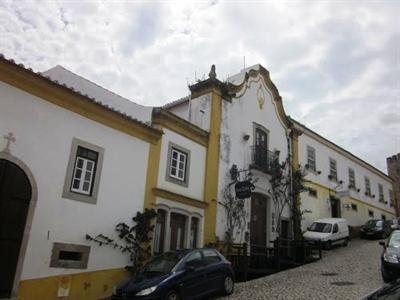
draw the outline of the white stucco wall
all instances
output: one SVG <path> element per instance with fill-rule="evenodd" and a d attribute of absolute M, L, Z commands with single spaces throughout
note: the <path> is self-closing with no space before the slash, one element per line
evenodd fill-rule
<path fill-rule="evenodd" d="M 206 152 L 206 148 L 201 145 L 168 129 L 163 129 L 164 133 L 162 140 L 160 159 L 158 179 L 158 187 L 169 191 L 175 193 L 196 199 L 196 200 L 203 201 L 204 189 L 205 166 Z M 166 180 L 168 159 L 168 144 L 171 142 L 185 149 L 190 151 L 190 164 L 188 178 L 188 186 L 183 186 Z"/>
<path fill-rule="evenodd" d="M 355 159 L 351 159 L 322 143 L 310 135 L 304 133 L 299 138 L 299 147 L 300 163 L 303 167 L 307 162 L 307 145 L 314 147 L 316 154 L 316 170 L 321 171 L 321 175 L 309 171 L 306 179 L 326 187 L 342 192 L 348 191 L 349 194 L 341 199 L 341 206 L 342 216 L 347 219 L 350 225 L 355 226 L 359 226 L 366 222 L 370 218 L 368 215 L 368 210 L 374 211 L 374 218 L 380 218 L 382 213 L 389 219 L 393 217 L 388 213 L 380 211 L 379 208 L 394 213 L 394 207 L 390 207 L 389 192 L 392 188 L 391 182 L 383 176 L 379 175 L 375 172 L 359 163 Z M 308 197 L 303 194 L 302 199 L 303 208 L 314 212 L 312 213 L 303 215 L 307 223 L 312 222 L 312 218 L 319 217 L 331 217 L 330 205 L 327 199 L 315 199 Z M 337 160 L 337 167 L 338 181 L 342 180 L 343 184 L 339 184 L 328 179 L 330 167 L 329 164 L 329 158 Z M 356 188 L 361 190 L 359 192 L 349 189 L 349 178 L 348 171 L 349 167 L 353 169 L 355 173 Z M 365 175 L 370 179 L 371 193 L 376 197 L 374 198 L 365 195 Z M 386 204 L 379 201 L 378 183 L 382 184 Z M 352 203 L 357 204 L 358 208 L 358 212 L 346 209 L 343 205 Z M 352 198 L 362 201 L 363 205 L 355 201 L 351 201 Z M 361 208 L 366 205 L 367 208 Z"/>
<path fill-rule="evenodd" d="M 237 165 L 239 169 L 248 169 L 251 162 L 251 148 L 255 143 L 254 137 L 255 124 L 261 125 L 268 130 L 268 149 L 272 151 L 276 150 L 280 151 L 280 162 L 286 160 L 288 151 L 288 145 L 286 135 L 286 129 L 283 124 L 278 115 L 276 106 L 272 98 L 272 94 L 265 84 L 261 76 L 250 79 L 244 90 L 238 93 L 239 97 L 232 99 L 231 103 L 227 101 L 223 101 L 222 106 L 222 122 L 221 127 L 220 150 L 219 187 L 219 196 L 222 200 L 222 192 L 226 186 L 230 181 L 229 171 L 233 164 Z M 255 191 L 268 196 L 269 183 L 270 175 L 260 172 L 252 170 L 255 178 L 258 178 Z M 226 220 L 224 208 L 218 205 L 217 232 L 217 236 L 222 239 L 226 230 Z M 273 211 L 271 198 L 267 204 L 267 241 L 274 239 L 275 235 L 271 232 L 272 226 L 272 215 Z M 247 199 L 246 208 L 247 222 L 250 222 L 250 206 L 251 199 Z M 263 107 L 261 109 L 258 100 L 258 96 L 262 93 L 265 100 Z M 282 216 L 289 216 L 289 211 L 285 210 Z M 242 138 L 246 134 L 250 136 L 247 141 Z M 246 231 L 251 230 L 247 225 Z M 244 240 L 237 240 L 237 242 L 244 242 Z M 241 180 L 244 180 L 243 174 Z"/>
<path fill-rule="evenodd" d="M 38 198 L 23 267 L 22 279 L 27 279 L 55 275 L 122 267 L 128 264 L 128 256 L 106 246 L 101 247 L 85 240 L 86 232 L 94 236 L 100 233 L 113 237 L 115 225 L 122 221 L 129 222 L 138 210 L 142 210 L 149 148 L 148 143 L 90 120 L 5 84 L 0 82 L 0 135 L 11 132 L 16 136 L 17 142 L 11 145 L 12 154 L 24 162 L 31 170 L 38 186 Z M 105 149 L 97 204 L 90 204 L 62 198 L 62 194 L 73 136 Z M 91 246 L 88 268 L 84 270 L 55 268 L 49 267 L 53 242 L 83 244 Z M 0 139 L 0 149 L 4 148 L 6 140 Z"/>
<path fill-rule="evenodd" d="M 189 119 L 190 122 L 196 125 L 204 130 L 209 131 L 210 127 L 211 105 L 211 94 L 209 93 L 190 100 L 188 104 L 190 110 Z"/>
<path fill-rule="evenodd" d="M 185 120 L 188 120 L 188 114 L 189 116 L 188 107 L 188 102 L 185 102 L 180 104 L 166 109 L 176 115 Z"/>

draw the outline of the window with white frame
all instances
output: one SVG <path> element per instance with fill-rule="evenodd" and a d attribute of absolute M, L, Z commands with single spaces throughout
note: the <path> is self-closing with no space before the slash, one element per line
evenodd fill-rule
<path fill-rule="evenodd" d="M 370 196 L 371 196 L 371 192 L 370 179 L 367 177 L 363 178 L 365 179 L 365 195 Z"/>
<path fill-rule="evenodd" d="M 98 157 L 98 153 L 82 147 L 78 146 L 75 164 L 71 186 L 71 191 L 84 194 L 86 195 L 90 195 L 92 191 L 93 182 L 94 178 L 95 170 Z"/>
<path fill-rule="evenodd" d="M 315 149 L 313 147 L 309 146 L 307 146 L 307 169 L 308 169 L 315 172 L 316 170 L 316 158 Z"/>
<path fill-rule="evenodd" d="M 382 184 L 378 184 L 379 200 L 379 202 L 384 202 L 384 201 L 383 185 Z"/>
<path fill-rule="evenodd" d="M 348 169 L 349 177 L 349 188 L 354 189 L 356 189 L 355 174 L 354 169 L 350 168 Z"/>
<path fill-rule="evenodd" d="M 76 138 L 73 138 L 71 150 L 64 184 L 63 195 L 64 198 L 96 204 L 104 153 L 104 149 L 95 145 L 89 143 Z"/>
<path fill-rule="evenodd" d="M 189 173 L 190 161 L 190 151 L 182 147 L 170 142 L 168 150 L 168 162 L 166 176 L 166 180 L 186 187 L 188 186 Z"/>
<path fill-rule="evenodd" d="M 338 180 L 337 175 L 337 164 L 336 160 L 335 160 L 331 158 L 329 159 L 330 169 L 329 179 L 332 180 L 336 181 Z"/>
<path fill-rule="evenodd" d="M 170 164 L 171 164 L 170 171 L 170 176 L 176 179 L 183 181 L 185 180 L 186 172 L 186 170 L 187 154 L 181 151 L 174 148 L 172 150 L 172 154 Z"/>

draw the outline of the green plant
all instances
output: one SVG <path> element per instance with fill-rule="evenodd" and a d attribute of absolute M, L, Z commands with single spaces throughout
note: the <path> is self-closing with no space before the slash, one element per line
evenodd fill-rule
<path fill-rule="evenodd" d="M 156 211 L 153 209 L 145 209 L 144 212 L 137 212 L 135 217 L 132 218 L 132 225 L 130 226 L 125 223 L 118 223 L 115 228 L 115 229 L 118 234 L 119 241 L 116 241 L 102 234 L 93 237 L 86 233 L 86 239 L 95 242 L 100 246 L 107 245 L 119 250 L 124 253 L 128 253 L 129 254 L 132 265 L 129 269 L 135 275 L 144 265 L 151 256 L 151 247 L 150 243 L 152 239 L 152 235 L 154 228 L 154 220 L 157 215 Z"/>

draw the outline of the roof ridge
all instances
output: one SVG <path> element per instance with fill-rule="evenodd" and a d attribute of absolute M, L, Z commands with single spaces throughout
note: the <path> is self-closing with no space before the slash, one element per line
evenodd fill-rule
<path fill-rule="evenodd" d="M 190 95 L 188 95 L 183 97 L 182 97 L 176 100 L 174 100 L 165 104 L 162 106 L 160 107 L 165 108 L 170 108 L 185 102 L 189 100 L 190 99 Z"/>

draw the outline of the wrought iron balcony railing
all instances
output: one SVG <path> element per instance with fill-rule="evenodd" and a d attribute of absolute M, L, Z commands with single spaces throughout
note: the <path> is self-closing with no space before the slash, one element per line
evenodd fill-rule
<path fill-rule="evenodd" d="M 275 153 L 270 151 L 265 147 L 257 146 L 252 146 L 251 149 L 252 156 L 251 167 L 255 168 L 267 173 L 271 173 L 272 162 L 274 162 L 278 157 L 279 156 Z"/>

